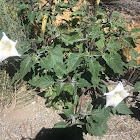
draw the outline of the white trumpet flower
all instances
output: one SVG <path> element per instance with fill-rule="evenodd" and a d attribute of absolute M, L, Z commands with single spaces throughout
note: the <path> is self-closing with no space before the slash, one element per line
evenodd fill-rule
<path fill-rule="evenodd" d="M 119 82 L 118 84 L 114 89 L 107 93 L 104 93 L 105 96 L 106 94 L 106 103 L 105 108 L 109 106 L 111 106 L 116 107 L 122 100 L 128 96 L 129 96 L 130 93 L 126 90 L 125 90 L 123 85 L 122 82 Z"/>
<path fill-rule="evenodd" d="M 18 56 L 22 56 L 17 52 L 16 48 L 17 40 L 15 42 L 9 39 L 3 31 L 3 36 L 1 40 L 0 41 L 0 62 L 1 62 L 9 57 Z"/>

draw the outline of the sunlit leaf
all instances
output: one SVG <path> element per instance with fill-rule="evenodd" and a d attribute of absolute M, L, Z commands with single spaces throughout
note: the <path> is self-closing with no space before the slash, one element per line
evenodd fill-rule
<path fill-rule="evenodd" d="M 66 128 L 67 127 L 67 123 L 65 122 L 58 122 L 60 123 L 56 123 L 53 128 Z"/>
<path fill-rule="evenodd" d="M 67 61 L 67 67 L 68 65 L 67 71 L 70 72 L 76 69 L 76 67 L 78 67 L 82 60 L 81 57 L 83 56 L 80 54 L 73 53 L 73 55 L 72 53 Z"/>
<path fill-rule="evenodd" d="M 123 63 L 121 59 L 121 56 L 120 55 L 115 53 L 115 54 L 110 55 L 112 54 L 107 54 L 103 56 L 104 59 L 110 68 L 112 68 L 115 74 L 116 73 L 123 74 Z"/>
<path fill-rule="evenodd" d="M 34 85 L 32 86 L 40 87 L 40 86 L 44 88 L 47 88 L 54 84 L 54 82 L 52 78 L 46 75 L 47 76 L 40 76 L 42 77 L 36 76 L 32 78 L 34 79 L 29 80 L 29 84 Z"/>

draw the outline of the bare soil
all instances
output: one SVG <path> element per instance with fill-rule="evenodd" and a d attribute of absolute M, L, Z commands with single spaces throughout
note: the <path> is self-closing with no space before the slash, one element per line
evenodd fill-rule
<path fill-rule="evenodd" d="M 15 110 L 14 103 L 8 108 L 3 109 L 1 113 L 0 114 L 0 140 L 30 140 L 28 139 L 37 140 L 75 140 L 127 140 L 139 140 L 140 138 L 140 124 L 138 116 L 136 118 L 129 115 L 112 115 L 109 117 L 108 126 L 109 127 L 108 132 L 105 136 L 101 138 L 99 137 L 91 136 L 82 132 L 81 127 L 76 130 L 72 128 L 67 130 L 61 129 L 52 129 L 55 123 L 56 123 L 62 120 L 62 119 L 59 114 L 61 112 L 52 108 L 46 108 L 45 104 L 45 100 L 41 97 L 37 96 L 38 97 L 33 100 L 32 99 L 32 103 L 22 108 L 18 109 Z M 138 111 L 139 112 L 138 108 L 134 108 Z M 75 131 L 77 131 L 76 136 L 75 135 Z"/>

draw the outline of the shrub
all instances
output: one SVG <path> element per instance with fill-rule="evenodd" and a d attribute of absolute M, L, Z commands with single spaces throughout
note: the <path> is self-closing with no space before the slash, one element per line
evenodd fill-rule
<path fill-rule="evenodd" d="M 86 127 L 87 132 L 92 135 L 103 136 L 107 131 L 107 120 L 110 112 L 124 114 L 130 114 L 132 113 L 125 103 L 123 101 L 115 108 L 107 107 L 109 108 L 104 108 L 104 95 L 108 90 L 107 82 L 110 80 L 116 81 L 120 81 L 127 72 L 130 67 L 137 69 L 139 72 L 139 66 L 136 62 L 137 52 L 131 49 L 129 50 L 132 52 L 133 58 L 130 62 L 127 63 L 122 53 L 122 45 L 127 46 L 131 48 L 135 47 L 135 41 L 130 35 L 137 30 L 128 31 L 124 24 L 126 21 L 120 18 L 119 13 L 114 12 L 106 13 L 101 9 L 99 8 L 95 17 L 92 12 L 93 11 L 92 7 L 83 4 L 81 8 L 75 11 L 71 12 L 70 18 L 68 20 L 64 19 L 60 26 L 55 25 L 56 15 L 62 15 L 66 9 L 72 11 L 72 6 L 76 6 L 77 2 L 67 2 L 69 3 L 59 2 L 56 4 L 47 2 L 40 10 L 39 5 L 39 1 L 31 1 L 35 3 L 29 3 L 27 2 L 20 5 L 19 10 L 20 16 L 24 17 L 23 22 L 28 25 L 32 29 L 39 27 L 36 33 L 36 36 L 30 36 L 30 39 L 21 43 L 23 56 L 20 67 L 20 77 L 28 81 L 29 84 L 45 92 L 45 98 L 47 98 L 47 106 L 53 105 L 56 109 L 60 104 L 64 107 L 63 111 L 67 122 L 61 122 L 55 125 L 55 128 L 62 128 L 74 125 L 80 125 L 84 128 Z M 85 108 L 81 108 L 83 102 L 82 97 L 91 91 L 92 102 L 89 102 Z M 136 82 L 134 91 L 138 91 L 140 86 L 140 82 Z"/>

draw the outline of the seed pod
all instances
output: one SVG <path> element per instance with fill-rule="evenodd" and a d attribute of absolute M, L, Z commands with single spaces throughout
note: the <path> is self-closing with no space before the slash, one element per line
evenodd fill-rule
<path fill-rule="evenodd" d="M 44 15 L 42 22 L 42 37 L 44 38 L 45 31 L 46 27 L 47 19 L 47 15 Z"/>

